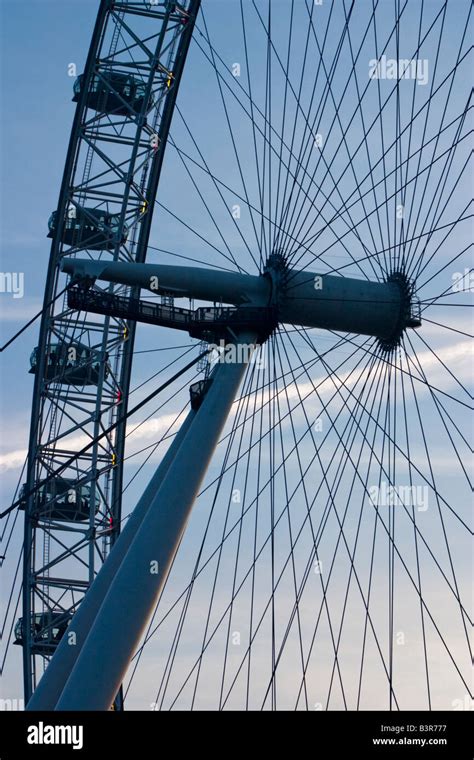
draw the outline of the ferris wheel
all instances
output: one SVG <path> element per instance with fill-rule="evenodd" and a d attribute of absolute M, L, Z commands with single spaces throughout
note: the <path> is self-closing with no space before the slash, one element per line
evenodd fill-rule
<path fill-rule="evenodd" d="M 73 83 L 75 113 L 58 202 L 47 223 L 51 247 L 39 336 L 29 359 L 34 382 L 28 457 L 24 478 L 6 518 L 13 533 L 23 521 L 21 607 L 7 606 L 7 643 L 21 647 L 27 709 L 102 710 L 149 706 L 153 709 L 441 709 L 472 696 L 469 589 L 472 424 L 470 382 L 471 203 L 469 199 L 473 96 L 469 87 L 471 6 L 463 2 L 263 0 L 101 1 L 84 70 Z"/>

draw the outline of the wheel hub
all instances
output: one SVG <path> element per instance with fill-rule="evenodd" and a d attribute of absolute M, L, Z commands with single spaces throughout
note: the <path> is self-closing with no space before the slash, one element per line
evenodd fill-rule
<path fill-rule="evenodd" d="M 392 334 L 385 338 L 379 338 L 378 342 L 380 347 L 384 353 L 389 353 L 394 351 L 401 343 L 404 332 L 408 328 L 417 328 L 421 326 L 421 309 L 419 300 L 415 296 L 415 284 L 410 280 L 405 272 L 396 270 L 389 274 L 386 279 L 386 283 L 393 283 L 398 286 L 400 293 L 400 306 L 398 318 L 393 330 Z"/>

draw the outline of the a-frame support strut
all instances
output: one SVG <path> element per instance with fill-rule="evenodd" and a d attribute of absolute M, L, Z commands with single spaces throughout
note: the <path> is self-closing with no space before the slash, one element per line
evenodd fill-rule
<path fill-rule="evenodd" d="M 135 518 L 136 533 L 127 547 L 127 536 L 122 545 L 118 543 L 85 598 L 78 612 L 78 632 L 83 635 L 93 619 L 92 625 L 77 657 L 67 655 L 67 634 L 54 656 L 44 676 L 44 693 L 49 691 L 49 672 L 57 687 L 75 659 L 75 664 L 56 704 L 56 710 L 108 710 L 112 703 L 139 642 L 148 619 L 160 595 L 193 505 L 246 369 L 247 362 L 217 363 L 211 384 L 198 410 L 187 420 L 184 434 L 180 436 L 179 447 L 173 447 L 173 457 L 163 474 L 156 476 L 159 484 L 148 507 L 141 507 L 142 519 Z M 255 333 L 244 333 L 239 336 L 239 344 L 254 345 L 256 338 Z M 141 504 L 156 486 L 153 480 L 142 498 Z M 76 624 L 74 618 L 67 632 L 74 632 Z M 112 559 L 118 547 L 119 555 Z M 97 607 L 103 595 L 103 600 L 97 612 Z M 59 664 L 54 667 L 56 656 Z"/>
<path fill-rule="evenodd" d="M 50 711 L 54 709 L 95 619 L 102 603 L 127 551 L 131 544 L 165 476 L 197 412 L 191 409 L 137 504 L 119 535 L 108 557 L 78 608 L 68 628 L 67 635 L 63 636 L 46 671 L 28 703 L 27 710 L 39 710 Z M 69 634 L 73 634 L 74 644 L 70 645 L 71 638 Z"/>

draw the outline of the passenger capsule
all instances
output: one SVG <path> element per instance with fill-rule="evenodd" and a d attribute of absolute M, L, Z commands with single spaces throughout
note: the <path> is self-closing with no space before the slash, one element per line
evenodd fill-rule
<path fill-rule="evenodd" d="M 88 107 L 98 112 L 113 115 L 129 116 L 134 113 L 141 113 L 146 97 L 146 86 L 144 82 L 130 74 L 112 71 L 102 71 L 93 75 L 86 98 L 86 103 Z M 73 102 L 78 102 L 84 82 L 84 74 L 80 74 L 74 84 Z M 152 93 L 146 107 L 147 114 L 155 103 Z"/>
<path fill-rule="evenodd" d="M 44 376 L 47 381 L 79 386 L 98 385 L 101 375 L 101 352 L 78 343 L 66 341 L 50 345 L 47 351 L 44 372 Z M 36 346 L 30 357 L 30 373 L 36 374 L 38 366 L 39 350 Z M 104 380 L 109 375 L 108 355 L 106 355 L 104 374 Z"/>
<path fill-rule="evenodd" d="M 61 241 L 68 246 L 93 250 L 113 250 L 117 244 L 123 244 L 127 241 L 128 233 L 128 228 L 125 223 L 120 227 L 120 214 L 113 214 L 102 209 L 71 206 L 65 217 L 61 233 Z M 48 221 L 48 237 L 53 238 L 57 228 L 57 211 L 53 211 Z"/>
<path fill-rule="evenodd" d="M 54 651 L 65 632 L 72 617 L 71 613 L 63 611 L 53 611 L 49 610 L 45 612 L 32 614 L 31 620 L 32 654 L 51 655 Z M 23 646 L 25 639 L 26 632 L 23 618 L 20 618 L 17 622 L 14 629 L 14 644 Z"/>
<path fill-rule="evenodd" d="M 32 516 L 42 520 L 51 520 L 67 522 L 83 522 L 89 519 L 91 501 L 89 484 L 78 484 L 72 479 L 57 477 L 52 479 L 43 485 L 39 486 L 32 496 Z M 19 509 L 26 509 L 28 489 L 25 483 L 20 490 L 19 498 L 20 502 Z M 100 503 L 97 499 L 95 507 L 95 513 L 99 510 Z"/>

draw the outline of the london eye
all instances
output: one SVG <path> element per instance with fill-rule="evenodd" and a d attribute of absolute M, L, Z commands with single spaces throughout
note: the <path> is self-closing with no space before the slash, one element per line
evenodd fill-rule
<path fill-rule="evenodd" d="M 61 181 L 42 229 L 45 288 L 38 329 L 26 332 L 30 347 L 22 368 L 32 383 L 24 402 L 31 410 L 23 467 L 8 465 L 8 440 L 2 445 L 8 490 L 2 510 L 2 669 L 9 684 L 21 682 L 27 710 L 353 710 L 452 709 L 455 702 L 472 699 L 470 578 L 472 489 L 472 200 L 471 4 L 466 2 L 259 0 L 101 0 L 81 69 L 70 80 L 70 134 Z"/>

